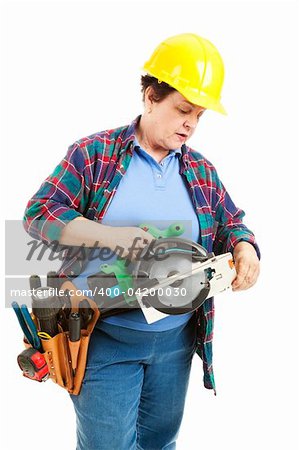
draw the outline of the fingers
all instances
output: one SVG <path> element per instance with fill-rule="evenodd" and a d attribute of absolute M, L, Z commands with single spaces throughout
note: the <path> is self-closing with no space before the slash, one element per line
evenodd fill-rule
<path fill-rule="evenodd" d="M 155 241 L 155 238 L 151 235 L 148 233 L 144 232 L 139 234 L 137 234 L 132 241 L 127 242 L 125 247 L 122 251 L 122 256 L 132 261 L 137 261 L 141 258 L 141 254 L 147 246 L 153 242 L 151 241 Z M 143 230 L 138 230 L 141 231 Z"/>
<path fill-rule="evenodd" d="M 245 282 L 245 280 L 249 271 L 249 265 L 244 262 L 240 261 L 241 262 L 236 261 L 235 263 L 236 273 L 237 271 L 237 276 L 233 282 L 232 285 L 232 289 L 233 291 L 241 289 L 240 288 Z"/>
<path fill-rule="evenodd" d="M 236 271 L 237 275 L 235 279 L 232 284 L 232 290 L 235 291 L 245 290 L 250 288 L 256 283 L 259 273 L 259 260 L 256 252 L 253 246 L 249 243 L 243 242 L 239 242 L 235 247 L 233 253 L 235 264 Z"/>
<path fill-rule="evenodd" d="M 246 265 L 246 263 L 240 263 L 238 267 L 236 264 L 237 277 L 232 284 L 232 289 L 233 291 L 237 291 L 246 290 L 250 288 L 256 283 L 259 273 L 259 266 L 251 265 Z"/>
<path fill-rule="evenodd" d="M 143 246 L 149 245 L 150 244 L 157 240 L 153 235 L 148 232 L 146 232 L 142 230 L 143 232 L 144 233 L 140 236 L 142 236 L 143 242 L 142 241 Z"/>

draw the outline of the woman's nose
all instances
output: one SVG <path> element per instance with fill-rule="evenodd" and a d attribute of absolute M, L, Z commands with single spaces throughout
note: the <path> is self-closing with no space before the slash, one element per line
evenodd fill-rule
<path fill-rule="evenodd" d="M 197 119 L 189 118 L 185 121 L 184 125 L 185 127 L 188 131 L 193 130 L 195 129 L 198 122 Z"/>
<path fill-rule="evenodd" d="M 189 129 L 193 130 L 193 132 L 198 124 L 199 119 L 199 115 L 197 113 L 193 112 L 193 114 L 191 114 L 187 117 L 186 118 L 185 122 L 185 126 Z"/>

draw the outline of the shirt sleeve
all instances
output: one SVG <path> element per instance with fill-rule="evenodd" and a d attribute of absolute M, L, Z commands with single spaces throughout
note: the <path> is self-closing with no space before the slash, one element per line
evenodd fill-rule
<path fill-rule="evenodd" d="M 248 242 L 253 245 L 257 253 L 259 260 L 261 256 L 259 248 L 256 242 L 255 236 L 251 230 L 249 230 L 243 222 L 243 217 L 245 216 L 245 212 L 236 206 L 222 183 L 217 176 L 218 202 L 216 208 L 215 223 L 217 231 L 216 232 L 213 250 L 215 254 L 219 254 L 229 252 L 233 253 L 233 251 L 237 243 L 244 241 Z"/>
<path fill-rule="evenodd" d="M 52 174 L 47 177 L 38 190 L 29 201 L 25 210 L 23 222 L 25 230 L 34 238 L 49 243 L 55 240 L 59 240 L 62 230 L 67 223 L 77 217 L 82 216 L 87 204 L 92 170 L 86 149 L 81 149 L 77 143 L 70 146 L 66 155 L 61 162 L 57 165 Z"/>

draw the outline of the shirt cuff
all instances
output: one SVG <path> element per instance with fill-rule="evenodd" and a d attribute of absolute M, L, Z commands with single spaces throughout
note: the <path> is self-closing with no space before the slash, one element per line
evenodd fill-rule
<path fill-rule="evenodd" d="M 233 254 L 234 249 L 236 245 L 240 242 L 247 242 L 251 244 L 255 249 L 259 260 L 261 259 L 261 255 L 260 250 L 256 242 L 255 243 L 255 238 L 252 236 L 247 236 L 249 237 L 244 237 L 240 238 L 230 239 L 226 249 L 227 252 L 231 252 Z"/>

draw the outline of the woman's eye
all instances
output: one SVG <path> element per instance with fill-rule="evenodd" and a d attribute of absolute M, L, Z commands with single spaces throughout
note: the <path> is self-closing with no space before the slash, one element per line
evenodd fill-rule
<path fill-rule="evenodd" d="M 186 110 L 179 108 L 178 109 L 180 113 L 185 115 L 190 114 L 193 112 L 190 110 Z M 202 115 L 204 111 L 204 110 L 200 112 L 197 116 L 197 120 L 199 120 Z"/>

